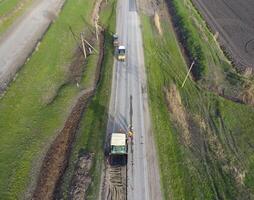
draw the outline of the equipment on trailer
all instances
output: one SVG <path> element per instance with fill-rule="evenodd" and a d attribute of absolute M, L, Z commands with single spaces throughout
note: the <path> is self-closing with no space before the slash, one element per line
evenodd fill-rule
<path fill-rule="evenodd" d="M 125 53 L 126 55 L 126 50 L 125 46 L 119 46 L 117 50 L 117 57 L 119 61 L 125 61 L 126 57 Z"/>

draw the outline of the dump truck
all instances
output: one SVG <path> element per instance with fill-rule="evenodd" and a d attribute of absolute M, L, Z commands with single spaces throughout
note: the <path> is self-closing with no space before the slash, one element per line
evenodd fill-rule
<path fill-rule="evenodd" d="M 126 54 L 126 50 L 125 46 L 119 46 L 117 50 L 117 57 L 119 61 L 125 61 L 126 57 L 125 52 Z"/>
<path fill-rule="evenodd" d="M 118 47 L 119 46 L 119 42 L 118 35 L 116 32 L 113 36 L 113 43 L 114 47 Z"/>
<path fill-rule="evenodd" d="M 128 150 L 128 139 L 126 133 L 113 133 L 111 134 L 110 145 L 110 149 L 109 156 L 111 165 L 112 164 L 126 164 L 127 160 Z"/>

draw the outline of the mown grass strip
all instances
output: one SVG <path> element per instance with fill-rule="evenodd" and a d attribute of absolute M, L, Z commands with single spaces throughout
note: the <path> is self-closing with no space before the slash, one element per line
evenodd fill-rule
<path fill-rule="evenodd" d="M 0 170 L 0 196 L 4 199 L 17 199 L 24 194 L 25 190 L 29 183 L 37 174 L 36 164 L 41 158 L 58 131 L 62 127 L 64 122 L 68 115 L 74 101 L 81 90 L 88 86 L 82 84 L 78 89 L 75 81 L 70 80 L 70 66 L 77 48 L 77 42 L 70 31 L 70 26 L 74 33 L 78 35 L 84 28 L 85 25 L 86 34 L 91 34 L 87 28 L 89 28 L 90 17 L 93 7 L 94 1 L 87 0 L 67 1 L 65 6 L 59 17 L 46 34 L 40 46 L 38 51 L 33 54 L 29 62 L 25 64 L 19 73 L 17 79 L 11 83 L 6 94 L 0 101 Z"/>

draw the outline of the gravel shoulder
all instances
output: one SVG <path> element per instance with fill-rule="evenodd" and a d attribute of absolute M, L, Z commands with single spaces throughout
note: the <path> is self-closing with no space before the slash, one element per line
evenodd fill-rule
<path fill-rule="evenodd" d="M 43 0 L 39 1 L 35 1 L 29 10 L 13 24 L 11 28 L 0 38 L 0 93 L 7 87 L 9 82 L 12 80 L 16 73 L 19 69 L 25 62 L 34 50 L 37 44 L 41 39 L 48 28 L 50 24 L 55 18 L 63 5 L 64 0 Z"/>

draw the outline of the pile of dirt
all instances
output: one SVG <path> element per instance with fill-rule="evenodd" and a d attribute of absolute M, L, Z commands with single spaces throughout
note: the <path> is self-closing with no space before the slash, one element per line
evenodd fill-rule
<path fill-rule="evenodd" d="M 85 199 L 86 192 L 92 180 L 89 174 L 90 168 L 91 170 L 93 160 L 94 158 L 94 154 L 88 153 L 87 153 L 82 156 L 79 159 L 76 165 L 75 172 L 72 178 L 71 188 L 69 196 L 69 199 L 76 200 L 81 200 Z"/>

